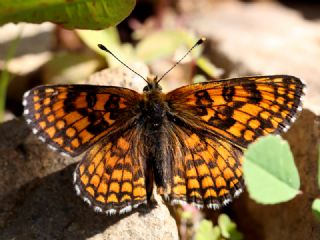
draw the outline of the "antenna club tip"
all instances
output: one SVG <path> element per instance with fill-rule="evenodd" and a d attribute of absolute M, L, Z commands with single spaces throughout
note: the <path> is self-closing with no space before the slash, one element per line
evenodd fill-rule
<path fill-rule="evenodd" d="M 206 38 L 204 37 L 202 37 L 198 40 L 197 45 L 199 45 L 206 41 Z"/>
<path fill-rule="evenodd" d="M 96 45 L 102 50 L 104 51 L 108 51 L 109 53 L 109 51 L 104 45 L 100 44 Z"/>

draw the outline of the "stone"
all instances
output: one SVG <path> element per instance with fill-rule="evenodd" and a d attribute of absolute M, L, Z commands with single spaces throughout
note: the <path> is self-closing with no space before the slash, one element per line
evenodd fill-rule
<path fill-rule="evenodd" d="M 208 3 L 203 7 L 199 7 L 194 11 L 186 11 L 184 15 L 185 24 L 197 32 L 200 36 L 204 36 L 208 39 L 206 55 L 217 65 L 227 72 L 227 77 L 234 76 L 284 74 L 288 74 L 296 76 L 304 80 L 308 87 L 304 106 L 309 109 L 318 114 L 320 113 L 320 95 L 318 94 L 320 89 L 320 70 L 319 66 L 320 58 L 320 47 L 319 43 L 320 35 L 320 22 L 306 20 L 300 12 L 286 7 L 278 3 L 266 1 L 251 3 L 246 3 L 234 1 L 216 1 L 210 4 Z M 207 1 L 201 0 L 202 5 Z"/>

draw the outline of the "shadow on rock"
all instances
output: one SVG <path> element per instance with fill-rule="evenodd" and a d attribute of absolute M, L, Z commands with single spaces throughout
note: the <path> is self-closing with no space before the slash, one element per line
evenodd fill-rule
<path fill-rule="evenodd" d="M 107 228 L 130 214 L 115 216 L 108 216 L 96 213 L 81 200 L 75 193 L 72 182 L 72 174 L 76 164 L 73 164 L 64 169 L 41 179 L 37 179 L 23 186 L 17 193 L 18 197 L 10 196 L 1 202 L 10 201 L 12 197 L 16 203 L 13 212 L 7 221 L 5 227 L 0 235 L 0 239 L 85 239 L 102 232 Z"/>

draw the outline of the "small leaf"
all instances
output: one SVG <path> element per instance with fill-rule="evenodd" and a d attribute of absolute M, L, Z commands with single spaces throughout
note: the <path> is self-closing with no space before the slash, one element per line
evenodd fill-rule
<path fill-rule="evenodd" d="M 62 25 L 67 28 L 96 29 L 100 29 L 115 25 L 122 21 L 126 17 L 130 14 L 136 4 L 136 0 L 124 0 L 120 1 L 116 0 L 67 0 L 23 0 L 25 1 L 17 0 L 11 0 L 9 1 L 0 1 L 0 24 L 11 22 L 15 23 L 20 22 L 41 23 L 47 21 Z"/>
<path fill-rule="evenodd" d="M 217 226 L 214 227 L 211 221 L 204 219 L 200 222 L 200 223 L 196 233 L 195 236 L 195 240 L 209 240 L 207 239 L 214 240 L 219 240 L 221 235 L 219 227 Z"/>
<path fill-rule="evenodd" d="M 299 193 L 300 184 L 300 180 L 298 172 L 294 162 L 292 154 L 288 143 L 280 138 L 280 136 L 269 135 L 261 138 L 254 143 L 250 145 L 247 151 L 244 152 L 245 160 L 243 166 L 244 176 L 248 189 L 251 198 L 262 204 L 274 204 L 290 200 Z"/>
<path fill-rule="evenodd" d="M 316 199 L 313 201 L 312 208 L 313 212 L 316 217 L 320 220 L 320 199 Z"/>
<path fill-rule="evenodd" d="M 238 232 L 236 228 L 236 224 L 232 221 L 231 220 L 228 215 L 224 214 L 220 214 L 218 218 L 218 226 L 220 227 L 221 233 L 222 236 L 227 239 L 238 240 L 239 240 L 243 239 L 243 235 L 239 232 Z"/>
<path fill-rule="evenodd" d="M 218 224 L 220 228 L 221 232 L 221 234 L 223 237 L 228 238 L 230 237 L 230 233 L 229 233 L 231 229 L 235 229 L 236 228 L 236 224 L 231 221 L 229 217 L 225 214 L 220 214 L 218 220 Z"/>

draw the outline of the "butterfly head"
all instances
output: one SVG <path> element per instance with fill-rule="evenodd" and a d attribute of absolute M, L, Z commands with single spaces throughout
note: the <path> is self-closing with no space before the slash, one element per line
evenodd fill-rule
<path fill-rule="evenodd" d="M 156 91 L 161 92 L 162 90 L 161 86 L 157 83 L 159 82 L 157 78 L 157 76 L 153 75 L 149 75 L 147 78 L 147 85 L 143 88 L 143 92 L 152 92 Z"/>

